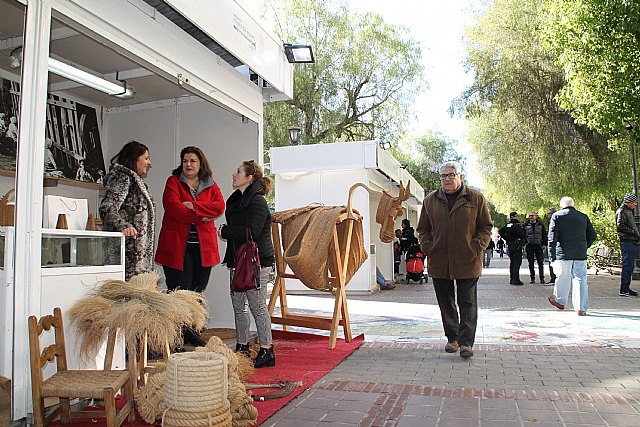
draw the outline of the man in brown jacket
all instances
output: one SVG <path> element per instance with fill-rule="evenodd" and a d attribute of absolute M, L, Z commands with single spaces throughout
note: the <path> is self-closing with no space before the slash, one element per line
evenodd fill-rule
<path fill-rule="evenodd" d="M 417 227 L 419 243 L 427 258 L 429 274 L 432 278 L 441 314 L 444 329 L 448 342 L 445 347 L 445 352 L 454 353 L 460 348 L 460 356 L 466 359 L 472 356 L 477 322 L 477 283 L 482 271 L 482 254 L 489 242 L 493 225 L 486 200 L 481 193 L 464 185 L 461 165 L 457 162 L 446 162 L 440 166 L 441 188 L 432 192 L 425 197 Z"/>

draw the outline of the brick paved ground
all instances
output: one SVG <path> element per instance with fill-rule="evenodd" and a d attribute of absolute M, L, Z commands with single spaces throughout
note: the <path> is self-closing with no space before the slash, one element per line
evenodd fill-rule
<path fill-rule="evenodd" d="M 544 345 L 558 340 L 569 324 L 576 336 L 607 332 L 607 323 L 621 319 L 620 328 L 635 329 L 640 321 L 640 298 L 622 298 L 617 296 L 618 276 L 589 276 L 591 307 L 586 323 L 562 323 L 549 328 L 530 345 L 504 340 L 474 346 L 475 356 L 468 360 L 442 351 L 441 331 L 434 336 L 406 338 L 398 335 L 396 340 L 367 342 L 335 369 L 265 422 L 264 426 L 421 426 L 640 426 L 640 349 L 625 344 L 634 343 L 633 336 L 623 335 L 597 346 L 575 345 Z M 479 303 L 483 314 L 497 308 L 506 315 L 520 314 L 564 317 L 572 322 L 583 322 L 572 312 L 558 312 L 543 299 L 552 289 L 539 284 L 514 287 L 504 283 L 505 261 L 497 261 L 479 282 Z M 369 301 L 374 303 L 435 305 L 435 297 L 430 285 L 402 285 L 396 290 L 363 297 L 351 297 L 349 301 Z"/>

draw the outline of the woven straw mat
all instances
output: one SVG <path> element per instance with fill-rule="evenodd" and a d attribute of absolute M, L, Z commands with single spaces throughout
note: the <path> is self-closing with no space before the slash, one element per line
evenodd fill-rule
<path fill-rule="evenodd" d="M 337 271 L 331 252 L 334 226 L 338 217 L 347 210 L 344 206 L 309 206 L 301 208 L 277 212 L 272 215 L 272 221 L 282 225 L 281 230 L 284 258 L 293 272 L 304 285 L 311 289 L 323 291 L 331 291 L 334 287 L 328 280 L 328 270 L 335 278 Z M 346 220 L 337 225 L 338 238 L 340 245 L 340 252 L 344 258 L 347 231 L 349 222 L 353 222 L 353 226 L 345 285 L 367 258 L 367 254 L 364 248 L 362 222 Z"/>

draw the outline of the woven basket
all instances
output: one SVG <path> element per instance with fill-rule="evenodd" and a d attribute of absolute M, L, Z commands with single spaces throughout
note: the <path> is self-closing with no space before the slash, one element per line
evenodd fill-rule
<path fill-rule="evenodd" d="M 228 363 L 227 358 L 217 353 L 203 352 L 190 352 L 186 353 L 174 353 L 169 357 L 164 388 L 164 402 L 167 407 L 181 412 L 202 413 L 215 411 L 228 404 Z"/>

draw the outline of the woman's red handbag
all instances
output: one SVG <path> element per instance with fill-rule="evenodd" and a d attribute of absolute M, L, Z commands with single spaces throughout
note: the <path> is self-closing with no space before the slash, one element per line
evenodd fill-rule
<path fill-rule="evenodd" d="M 250 232 L 247 232 L 247 241 L 238 248 L 235 255 L 235 269 L 230 286 L 232 292 L 244 292 L 251 289 L 260 289 L 260 262 L 257 244 L 252 240 Z"/>

